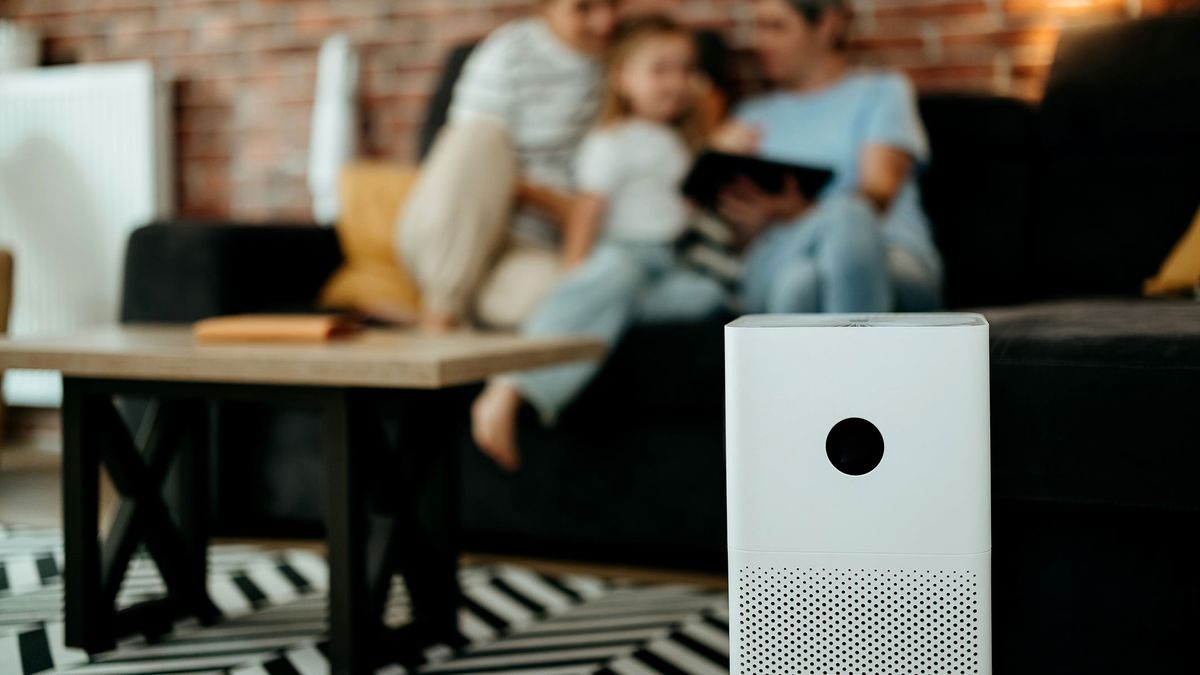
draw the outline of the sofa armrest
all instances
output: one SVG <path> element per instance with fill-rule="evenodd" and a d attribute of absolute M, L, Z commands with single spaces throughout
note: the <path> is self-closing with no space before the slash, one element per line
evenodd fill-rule
<path fill-rule="evenodd" d="M 122 322 L 191 322 L 210 316 L 234 313 L 277 311 L 312 310 L 321 287 L 341 261 L 342 257 L 334 230 L 309 224 L 273 224 L 253 225 L 224 222 L 175 222 L 152 223 L 133 232 L 126 248 L 121 315 Z"/>

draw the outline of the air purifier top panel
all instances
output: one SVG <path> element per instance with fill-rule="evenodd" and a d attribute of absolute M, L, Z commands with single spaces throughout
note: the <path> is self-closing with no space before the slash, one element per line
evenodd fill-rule
<path fill-rule="evenodd" d="M 726 417 L 729 545 L 737 550 L 885 554 L 976 554 L 990 549 L 989 325 L 979 315 L 747 316 L 726 328 Z M 862 325 L 886 329 L 863 331 Z"/>
<path fill-rule="evenodd" d="M 744 316 L 730 323 L 729 328 L 846 328 L 855 327 L 880 328 L 949 327 L 987 326 L 986 320 L 982 315 L 971 313 L 930 313 L 928 314 L 773 314 Z"/>

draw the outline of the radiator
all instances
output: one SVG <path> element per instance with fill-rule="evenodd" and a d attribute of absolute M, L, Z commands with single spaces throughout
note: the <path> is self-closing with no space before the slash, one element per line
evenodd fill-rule
<path fill-rule="evenodd" d="M 169 126 L 169 89 L 157 79 L 150 63 L 132 62 L 43 68 L 0 73 L 0 246 L 11 249 L 15 258 L 14 298 L 10 329 L 13 336 L 57 334 L 118 320 L 124 247 L 132 229 L 169 213 L 172 186 Z M 55 372 L 11 371 L 5 375 L 3 393 L 11 405 L 57 406 L 61 399 L 61 381 Z"/>

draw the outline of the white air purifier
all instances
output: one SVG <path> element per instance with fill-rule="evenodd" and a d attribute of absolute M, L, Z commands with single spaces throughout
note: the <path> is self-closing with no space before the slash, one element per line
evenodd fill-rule
<path fill-rule="evenodd" d="M 988 323 L 976 314 L 900 314 L 892 315 L 786 315 L 742 317 L 725 327 L 731 671 L 749 675 L 842 674 L 986 674 L 991 673 L 989 360 Z"/>

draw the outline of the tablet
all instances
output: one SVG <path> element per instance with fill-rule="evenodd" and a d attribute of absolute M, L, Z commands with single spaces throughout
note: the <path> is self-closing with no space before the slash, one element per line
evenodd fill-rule
<path fill-rule="evenodd" d="M 801 192 L 811 200 L 832 180 L 833 172 L 825 168 L 789 164 L 746 155 L 738 155 L 714 151 L 704 151 L 698 157 L 689 172 L 682 186 L 683 194 L 704 208 L 715 210 L 720 191 L 740 176 L 746 177 L 766 192 L 777 193 L 783 189 L 785 176 L 794 176 Z"/>

